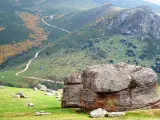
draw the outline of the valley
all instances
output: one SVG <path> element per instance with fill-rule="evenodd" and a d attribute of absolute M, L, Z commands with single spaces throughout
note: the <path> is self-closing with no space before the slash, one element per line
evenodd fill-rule
<path fill-rule="evenodd" d="M 92 115 L 88 115 L 91 111 L 100 107 L 107 110 L 106 118 L 95 118 L 95 120 L 159 120 L 160 114 L 159 104 L 160 82 L 160 50 L 160 6 L 145 0 L 135 0 L 131 1 L 125 0 L 35 0 L 2 0 L 0 4 L 0 104 L 0 120 L 50 120 L 91 120 Z M 116 112 L 119 111 L 125 111 L 125 115 L 118 117 L 109 117 L 110 112 Z M 48 115 L 36 116 L 36 112 L 49 113 Z M 18 98 L 17 93 L 23 93 L 27 96 Z M 28 108 L 27 105 L 32 102 L 35 108 Z M 37 87 L 39 85 L 47 88 L 41 89 Z M 143 108 L 149 110 L 138 110 Z"/>
<path fill-rule="evenodd" d="M 13 58 L 14 64 L 9 60 L 5 63 L 3 68 L 9 69 L 9 71 L 13 69 L 17 71 L 22 71 L 21 76 L 26 76 L 31 77 L 31 79 L 37 78 L 48 79 L 46 80 L 57 79 L 63 81 L 66 75 L 75 72 L 82 72 L 85 67 L 96 64 L 114 63 L 125 62 L 131 64 L 135 64 L 150 67 L 154 67 L 156 62 L 159 58 L 158 47 L 159 49 L 157 38 L 153 41 L 151 41 L 147 38 L 143 38 L 150 34 L 156 34 L 154 33 L 144 33 L 144 32 L 136 34 L 133 30 L 131 34 L 125 33 L 127 31 L 127 33 L 132 27 L 126 25 L 132 23 L 132 20 L 128 19 L 124 26 L 121 26 L 117 29 L 111 28 L 114 21 L 115 21 L 115 25 L 121 23 L 116 23 L 116 17 L 121 17 L 121 13 L 126 14 L 131 13 L 130 17 L 132 18 L 134 15 L 135 19 L 139 13 L 145 16 L 146 13 L 153 15 L 158 18 L 151 10 L 145 7 L 134 8 L 128 10 L 109 4 L 104 5 L 90 10 L 85 10 L 81 12 L 70 14 L 53 14 L 46 16 L 42 16 L 40 19 L 40 16 L 33 16 L 27 13 L 21 13 L 21 17 L 25 23 L 24 25 L 29 29 L 30 29 L 35 33 L 29 34 L 29 37 L 33 39 L 27 43 L 27 47 L 39 46 L 43 41 L 42 47 L 38 50 L 37 48 L 32 54 L 30 54 L 32 50 L 25 55 L 25 57 L 30 56 L 28 60 L 21 56 Z M 41 51 L 40 53 L 38 58 L 33 60 L 29 65 L 31 67 L 25 67 L 28 62 L 35 55 L 37 51 Z M 137 22 L 137 27 L 132 29 L 140 30 L 138 23 L 142 21 L 147 18 L 140 18 Z M 49 46 L 43 51 L 40 50 L 48 44 L 49 41 Z M 26 60 L 26 62 L 18 62 L 22 59 Z M 124 29 L 128 29 L 125 31 L 121 31 Z M 132 13 L 133 10 L 136 13 Z M 22 47 L 24 51 L 25 47 Z M 4 57 L 1 58 L 3 61 Z M 11 49 L 12 53 L 14 51 Z M 16 52 L 18 52 L 16 48 Z M 154 53 L 151 52 L 154 51 Z"/>

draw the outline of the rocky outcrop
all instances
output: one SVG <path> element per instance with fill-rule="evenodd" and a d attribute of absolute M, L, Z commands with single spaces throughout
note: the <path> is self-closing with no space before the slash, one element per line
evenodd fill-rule
<path fill-rule="evenodd" d="M 67 107 L 73 107 L 77 108 L 82 107 L 89 111 L 91 111 L 98 108 L 102 108 L 105 109 L 110 112 L 111 111 L 122 111 L 138 109 L 153 108 L 160 108 L 160 97 L 158 92 L 157 77 L 156 73 L 152 70 L 152 69 L 139 66 L 124 64 L 126 63 L 123 63 L 114 65 L 111 64 L 97 65 L 89 67 L 85 70 L 84 70 L 82 74 L 74 74 L 68 77 L 65 82 L 66 83 L 63 91 L 62 106 L 62 107 L 66 108 Z M 79 77 L 78 82 L 77 81 L 77 77 L 78 79 Z"/>
<path fill-rule="evenodd" d="M 109 21 L 109 23 L 107 22 L 103 22 L 108 24 L 104 27 L 111 31 L 111 33 L 117 34 L 128 35 L 137 35 L 141 38 L 146 39 L 144 38 L 160 39 L 160 24 L 159 26 L 160 19 L 159 15 L 158 15 L 152 11 L 149 7 L 145 6 L 140 6 L 135 8 L 122 10 L 117 16 L 117 14 L 111 18 L 110 17 L 106 20 L 104 21 Z"/>
<path fill-rule="evenodd" d="M 80 93 L 83 87 L 82 83 L 81 74 L 77 73 L 76 73 L 74 74 L 73 74 L 67 77 L 64 82 L 65 84 L 63 91 L 63 95 L 62 97 L 63 101 L 62 102 L 62 106 L 69 107 L 82 107 L 80 103 Z"/>

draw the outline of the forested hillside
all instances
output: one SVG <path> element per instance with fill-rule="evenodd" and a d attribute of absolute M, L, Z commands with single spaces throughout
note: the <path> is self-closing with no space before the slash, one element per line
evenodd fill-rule
<path fill-rule="evenodd" d="M 36 1 L 28 0 L 2 0 L 0 4 L 0 34 L 0 64 L 4 63 L 8 58 L 17 56 L 18 55 L 23 53 L 36 46 L 37 46 L 41 45 L 43 41 L 48 40 L 48 36 L 50 32 L 47 33 L 44 29 L 44 25 L 42 26 L 41 20 L 45 15 L 56 14 L 67 14 L 71 12 L 75 13 L 84 9 L 88 9 L 91 8 L 96 7 L 96 4 L 90 0 L 86 1 L 88 5 L 85 5 L 83 1 L 73 0 L 64 1 L 64 0 L 60 1 L 50 0 L 40 0 Z M 80 7 L 77 6 L 79 5 Z"/>

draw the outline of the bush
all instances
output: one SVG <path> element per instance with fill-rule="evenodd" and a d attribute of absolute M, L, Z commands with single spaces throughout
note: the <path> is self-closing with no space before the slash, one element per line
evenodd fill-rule
<path fill-rule="evenodd" d="M 109 63 L 114 63 L 114 61 L 113 60 L 109 60 Z"/>
<path fill-rule="evenodd" d="M 136 54 L 131 50 L 127 50 L 126 55 L 126 56 L 131 57 L 136 56 Z"/>

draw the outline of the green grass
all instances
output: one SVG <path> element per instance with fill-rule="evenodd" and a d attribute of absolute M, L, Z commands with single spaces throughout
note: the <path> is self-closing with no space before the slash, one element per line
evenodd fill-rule
<path fill-rule="evenodd" d="M 138 57 L 141 55 L 141 50 L 145 47 L 145 43 L 141 43 L 138 39 L 128 37 L 128 38 L 118 35 L 116 36 L 107 36 L 102 39 L 99 43 L 95 43 L 92 47 L 88 48 L 83 48 L 84 45 L 88 39 L 87 39 L 83 41 L 84 38 L 79 39 L 75 40 L 75 43 L 73 43 L 72 37 L 67 38 L 67 40 L 63 40 L 58 42 L 57 45 L 54 46 L 41 53 L 38 59 L 34 60 L 29 68 L 23 75 L 27 76 L 31 76 L 42 77 L 46 78 L 49 76 L 55 76 L 59 78 L 62 78 L 69 74 L 73 73 L 74 72 L 78 72 L 84 69 L 88 66 L 98 64 L 105 64 L 109 63 L 110 59 L 114 61 L 114 63 L 126 62 L 130 61 L 130 64 L 136 64 L 134 61 L 136 60 L 139 64 L 140 65 L 144 65 L 148 67 L 150 67 L 154 65 L 156 60 L 155 59 L 151 60 L 145 59 L 146 60 L 142 60 Z M 123 39 L 131 40 L 133 45 L 135 45 L 138 47 L 135 49 L 133 48 L 123 44 L 119 42 L 122 38 Z M 137 53 L 137 55 L 132 57 L 126 57 L 126 54 L 127 50 L 131 50 L 135 53 Z M 100 51 L 98 54 L 94 51 L 89 50 L 91 49 L 100 49 Z M 106 58 L 100 57 L 96 57 L 100 54 L 106 55 Z M 48 56 L 44 55 L 48 52 L 50 55 Z M 73 48 L 75 47 L 73 46 L 76 42 L 77 47 Z M 94 39 L 89 40 L 94 43 Z M 93 56 L 98 58 L 93 58 L 92 56 Z M 44 67 L 41 70 L 40 67 Z M 120 49 L 122 50 L 124 51 L 120 51 Z M 113 42 L 112 44 L 110 43 Z"/>
<path fill-rule="evenodd" d="M 0 89 L 0 120 L 90 120 L 93 118 L 90 118 L 88 114 L 82 113 L 78 113 L 74 110 L 76 109 L 61 109 L 61 104 L 59 100 L 58 102 L 54 96 L 48 96 L 44 95 L 44 92 L 40 91 L 36 91 L 28 89 L 20 88 L 13 88 L 5 87 L 5 89 Z M 105 118 L 93 119 L 96 120 L 160 120 L 160 110 L 149 110 L 147 111 L 133 111 L 127 112 L 127 115 L 122 117 L 112 118 Z M 23 98 L 19 99 L 15 98 L 12 98 L 11 94 L 14 94 L 18 92 L 22 90 L 25 95 L 31 97 L 29 98 Z M 41 111 L 42 110 L 46 112 L 50 112 L 51 114 L 52 115 L 36 116 L 35 117 L 35 112 Z M 29 102 L 33 102 L 35 105 L 35 109 L 29 108 L 27 108 L 27 103 Z"/>
<path fill-rule="evenodd" d="M 18 71 L 9 70 L 7 71 L 0 71 L 0 82 L 5 85 L 8 86 L 17 87 L 21 87 L 26 88 L 36 84 L 37 82 L 38 84 L 38 80 L 29 79 L 21 77 L 15 75 L 16 71 L 17 73 Z"/>

